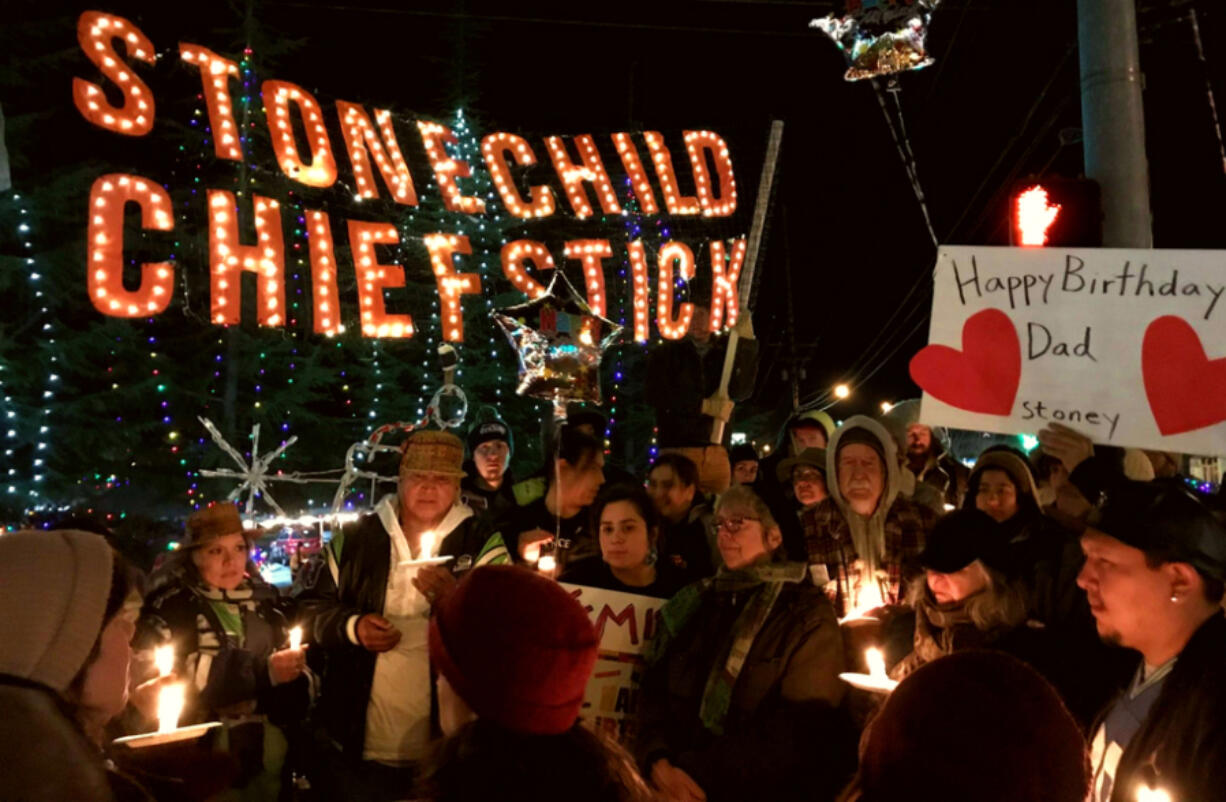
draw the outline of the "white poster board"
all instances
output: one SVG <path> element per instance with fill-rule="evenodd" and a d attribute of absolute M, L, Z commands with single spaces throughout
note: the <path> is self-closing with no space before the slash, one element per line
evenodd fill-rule
<path fill-rule="evenodd" d="M 1033 434 L 1051 421 L 1061 421 L 1103 444 L 1206 455 L 1226 455 L 1226 251 L 1029 248 L 941 246 L 934 272 L 934 292 L 929 344 L 910 361 L 911 376 L 923 390 L 921 420 L 926 424 L 1004 433 Z"/>
<path fill-rule="evenodd" d="M 598 658 L 585 697 L 580 717 L 592 728 L 603 731 L 624 744 L 634 735 L 638 688 L 643 666 L 642 652 L 647 642 L 655 636 L 657 612 L 667 600 L 563 583 L 564 587 L 584 606 L 600 638 Z"/>

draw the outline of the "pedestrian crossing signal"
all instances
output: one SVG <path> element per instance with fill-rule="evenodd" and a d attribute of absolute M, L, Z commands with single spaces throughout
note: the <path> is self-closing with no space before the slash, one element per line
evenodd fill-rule
<path fill-rule="evenodd" d="M 1047 178 L 1040 180 L 1029 180 L 1017 183 L 1010 197 L 1010 243 L 1015 246 L 1030 247 L 1099 247 L 1102 242 L 1101 192 L 1097 183 L 1088 179 Z"/>

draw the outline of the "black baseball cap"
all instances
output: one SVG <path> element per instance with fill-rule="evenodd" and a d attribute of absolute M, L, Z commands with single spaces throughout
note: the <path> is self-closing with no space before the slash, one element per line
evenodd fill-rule
<path fill-rule="evenodd" d="M 924 568 L 946 574 L 954 573 L 979 560 L 989 567 L 1007 574 L 1007 550 L 997 522 L 985 513 L 975 508 L 956 510 L 939 520 L 927 538 L 927 545 L 918 559 Z"/>
<path fill-rule="evenodd" d="M 1226 581 L 1226 528 L 1214 515 L 1178 478 L 1145 482 L 1126 480 L 1115 483 L 1103 493 L 1096 520 L 1092 517 L 1089 525 L 1126 544 L 1146 552 L 1156 551 L 1174 555 L 1171 561 L 1189 563 L 1204 576 L 1220 581 Z"/>

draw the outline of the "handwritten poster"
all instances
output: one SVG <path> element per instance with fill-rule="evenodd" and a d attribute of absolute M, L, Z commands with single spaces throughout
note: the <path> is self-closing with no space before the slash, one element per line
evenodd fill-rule
<path fill-rule="evenodd" d="M 637 692 L 643 668 L 642 653 L 647 641 L 654 637 L 658 610 L 667 600 L 577 585 L 562 584 L 585 608 L 600 637 L 598 659 L 588 686 L 580 718 L 595 729 L 603 731 L 625 744 L 634 736 L 636 729 Z"/>
<path fill-rule="evenodd" d="M 1007 433 L 1034 433 L 1052 421 L 1066 423 L 1099 443 L 1202 455 L 1226 455 L 1226 251 L 1081 249 L 942 246 L 937 259 L 929 343 L 910 361 L 911 376 L 923 390 L 921 421 L 933 425 Z"/>

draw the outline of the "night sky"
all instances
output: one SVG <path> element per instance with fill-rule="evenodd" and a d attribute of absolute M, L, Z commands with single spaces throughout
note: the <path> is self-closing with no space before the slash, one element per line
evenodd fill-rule
<path fill-rule="evenodd" d="M 277 57 L 276 75 L 320 94 L 444 118 L 459 105 L 481 131 L 508 130 L 531 136 L 624 130 L 710 128 L 724 134 L 732 146 L 743 210 L 752 207 L 770 119 L 786 121 L 777 196 L 759 269 L 762 277 L 754 313 L 764 353 L 759 390 L 745 412 L 783 411 L 790 395 L 783 375 L 793 352 L 803 364 L 802 400 L 817 400 L 838 380 L 852 381 L 857 392 L 836 409 L 839 417 L 918 393 L 905 374 L 907 360 L 926 340 L 933 247 L 872 85 L 844 82 L 842 53 L 808 21 L 842 6 L 831 2 L 704 0 L 604 3 L 363 1 L 354 3 L 256 2 L 252 7 L 263 36 L 297 41 L 302 47 Z M 1074 0 L 945 0 L 931 21 L 929 43 L 936 65 L 901 76 L 899 99 L 936 233 L 942 242 L 1007 244 L 1006 197 L 1015 180 L 1037 174 L 1077 176 L 1082 167 Z M 1140 16 L 1156 248 L 1218 248 L 1226 246 L 1226 179 L 1207 94 L 1210 87 L 1226 102 L 1226 11 L 1219 2 L 1142 2 Z M 240 50 L 233 32 L 243 25 L 244 3 L 163 4 L 119 0 L 103 5 L 6 2 L 7 24 L 61 26 L 64 48 L 72 48 L 75 15 L 89 6 L 128 16 L 163 49 L 183 39 L 232 55 Z M 33 80 L 0 99 L 9 115 L 47 106 L 51 96 L 72 112 L 61 73 L 54 84 Z M 65 156 L 48 148 L 15 161 L 19 180 Z M 1196 10 L 1206 64 L 1200 62 L 1188 18 Z M 788 299 L 793 305 L 795 353 L 789 348 Z M 30 57 L 17 46 L 6 58 Z"/>

